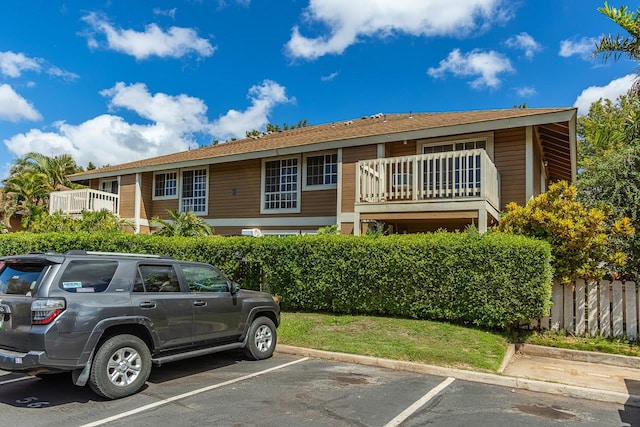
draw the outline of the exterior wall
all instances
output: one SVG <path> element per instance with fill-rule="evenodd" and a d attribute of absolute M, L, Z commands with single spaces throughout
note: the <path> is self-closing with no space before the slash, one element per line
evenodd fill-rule
<path fill-rule="evenodd" d="M 342 212 L 349 213 L 354 212 L 356 185 L 356 163 L 360 160 L 373 159 L 377 158 L 377 145 L 367 145 L 369 146 L 353 147 L 344 148 L 342 156 Z"/>
<path fill-rule="evenodd" d="M 209 172 L 209 218 L 245 218 L 260 217 L 261 159 L 256 159 L 238 162 L 211 165 Z"/>
<path fill-rule="evenodd" d="M 150 220 L 153 215 L 151 215 L 152 205 L 153 177 L 153 172 L 148 172 L 141 174 L 141 202 L 140 215 L 141 219 L 145 219 Z M 141 231 L 142 233 L 142 226 Z"/>
<path fill-rule="evenodd" d="M 500 200 L 501 204 L 500 208 L 501 210 L 510 202 L 515 202 L 523 206 L 526 202 L 525 187 L 525 128 L 516 128 L 518 129 L 499 130 L 494 133 L 494 163 L 500 175 L 501 181 L 501 195 Z"/>
<path fill-rule="evenodd" d="M 411 156 L 417 154 L 417 148 L 415 140 L 411 140 L 406 142 L 402 141 L 387 143 L 385 147 L 385 157 L 390 157 Z"/>
<path fill-rule="evenodd" d="M 120 179 L 119 196 L 120 204 L 119 211 L 120 218 L 133 218 L 135 214 L 135 198 L 136 178 L 136 174 L 122 175 Z"/>
<path fill-rule="evenodd" d="M 541 172 L 542 168 L 541 163 L 541 156 L 540 145 L 538 141 L 536 140 L 533 145 L 534 150 L 533 169 L 533 184 L 534 196 L 538 195 L 542 192 L 541 187 Z"/>

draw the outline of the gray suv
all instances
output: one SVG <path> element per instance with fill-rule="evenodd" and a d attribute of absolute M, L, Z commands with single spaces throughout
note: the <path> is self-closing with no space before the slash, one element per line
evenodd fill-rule
<path fill-rule="evenodd" d="M 93 391 L 106 398 L 117 399 L 137 392 L 143 387 L 150 374 L 151 366 L 221 351 L 242 348 L 249 359 L 264 359 L 272 356 L 277 340 L 276 329 L 281 318 L 278 300 L 269 294 L 241 289 L 211 265 L 151 255 L 74 251 L 63 253 L 27 254 L 0 258 L 0 369 L 42 376 L 70 371 L 74 385 L 83 386 L 88 383 Z"/>

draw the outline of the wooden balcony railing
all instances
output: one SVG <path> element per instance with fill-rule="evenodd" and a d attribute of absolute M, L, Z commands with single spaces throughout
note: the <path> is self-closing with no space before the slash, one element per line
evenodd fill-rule
<path fill-rule="evenodd" d="M 488 200 L 495 208 L 499 207 L 499 175 L 496 168 L 484 149 L 457 151 L 359 161 L 357 165 L 356 188 L 356 203 L 379 203 L 401 201 L 451 200 L 467 198 L 476 198 Z"/>
<path fill-rule="evenodd" d="M 118 214 L 119 195 L 91 189 L 80 189 L 76 190 L 61 191 L 50 193 L 49 208 L 50 214 L 59 211 L 63 214 L 68 215 L 76 215 L 86 211 L 90 211 L 97 212 L 105 209 L 111 213 Z"/>

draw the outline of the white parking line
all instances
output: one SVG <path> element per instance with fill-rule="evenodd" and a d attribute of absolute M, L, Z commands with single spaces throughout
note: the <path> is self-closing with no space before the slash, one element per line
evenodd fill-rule
<path fill-rule="evenodd" d="M 222 387 L 252 378 L 283 368 L 308 360 L 310 359 L 307 357 L 303 358 L 248 375 L 209 386 L 179 395 L 143 406 L 123 413 L 82 425 L 81 427 L 93 427 L 98 426 L 139 413 L 179 400 L 199 394 Z"/>
<path fill-rule="evenodd" d="M 0 385 L 2 385 L 17 382 L 32 379 L 37 379 L 37 377 L 29 376 L 25 376 L 23 377 L 15 378 L 13 379 L 0 382 Z"/>
<path fill-rule="evenodd" d="M 431 390 L 425 395 L 385 425 L 384 427 L 394 427 L 399 425 L 413 414 L 429 401 L 453 382 L 456 378 L 449 377 L 437 386 Z"/>

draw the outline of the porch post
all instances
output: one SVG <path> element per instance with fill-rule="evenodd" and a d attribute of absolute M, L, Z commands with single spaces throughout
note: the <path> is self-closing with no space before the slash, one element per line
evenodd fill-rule
<path fill-rule="evenodd" d="M 134 234 L 140 234 L 140 229 L 141 197 L 141 173 L 136 173 L 135 186 L 134 219 Z"/>
<path fill-rule="evenodd" d="M 534 195 L 534 160 L 533 137 L 533 126 L 526 126 L 525 153 L 525 205 Z"/>
<path fill-rule="evenodd" d="M 359 212 L 355 212 L 354 215 L 354 226 L 353 230 L 354 236 L 360 236 L 361 234 L 361 227 L 360 214 Z"/>
<path fill-rule="evenodd" d="M 483 234 L 487 232 L 487 226 L 488 218 L 487 211 L 485 208 L 481 208 L 478 212 L 478 229 L 479 233 Z"/>

